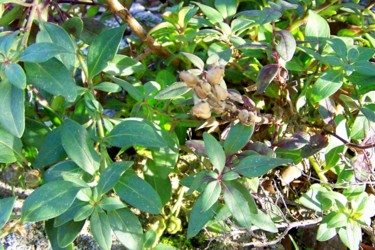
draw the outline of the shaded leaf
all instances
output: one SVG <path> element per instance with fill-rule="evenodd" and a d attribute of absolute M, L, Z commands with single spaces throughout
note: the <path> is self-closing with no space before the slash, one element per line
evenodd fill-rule
<path fill-rule="evenodd" d="M 109 82 L 102 82 L 99 84 L 94 86 L 95 91 L 96 90 L 100 90 L 100 91 L 116 93 L 121 91 L 121 87 L 119 85 Z"/>
<path fill-rule="evenodd" d="M 10 64 L 5 64 L 4 67 L 4 71 L 5 75 L 8 79 L 11 84 L 16 87 L 20 89 L 25 89 L 26 87 L 26 76 L 24 71 L 20 65 L 16 63 L 12 63 Z"/>
<path fill-rule="evenodd" d="M 93 143 L 90 138 L 85 128 L 81 125 L 71 120 L 66 120 L 63 125 L 61 136 L 62 145 L 64 149 L 70 158 L 80 167 L 89 174 L 93 175 L 99 167 L 100 158 L 98 154 L 93 147 Z"/>
<path fill-rule="evenodd" d="M 162 100 L 172 100 L 177 98 L 183 95 L 188 92 L 191 88 L 187 86 L 185 82 L 175 82 L 174 84 L 170 85 L 166 88 L 161 91 L 156 95 L 154 97 L 155 99 Z"/>
<path fill-rule="evenodd" d="M 62 248 L 68 247 L 74 241 L 81 231 L 85 223 L 85 221 L 78 222 L 70 221 L 62 225 L 57 228 L 57 238 L 58 246 Z"/>
<path fill-rule="evenodd" d="M 128 208 L 124 208 L 115 210 L 108 213 L 108 216 L 111 227 L 118 239 L 127 249 L 134 250 L 142 249 L 143 241 L 143 230 L 141 224 L 138 219 L 138 217 L 133 214 Z"/>
<path fill-rule="evenodd" d="M 11 163 L 16 162 L 18 158 L 22 158 L 22 143 L 20 139 L 19 138 L 12 135 L 8 132 L 0 128 L 0 162 L 3 163 Z"/>
<path fill-rule="evenodd" d="M 158 194 L 148 183 L 136 175 L 131 173 L 126 173 L 128 174 L 123 175 L 117 183 L 114 188 L 116 192 L 121 198 L 123 200 L 129 204 L 145 212 L 156 214 L 160 213 L 162 206 L 162 204 Z"/>
<path fill-rule="evenodd" d="M 257 177 L 262 175 L 266 173 L 270 170 L 278 166 L 291 164 L 293 163 L 290 159 L 274 158 L 268 157 L 261 155 L 251 155 L 242 159 L 239 164 L 235 165 L 234 170 L 247 177 Z"/>
<path fill-rule="evenodd" d="M 294 53 L 296 49 L 296 42 L 292 34 L 288 31 L 284 30 L 281 30 L 276 33 L 280 38 L 280 40 L 276 47 L 276 51 L 278 52 L 282 59 L 283 59 L 286 61 L 290 61 L 293 57 Z"/>
<path fill-rule="evenodd" d="M 281 148 L 283 149 L 290 150 L 294 150 L 299 149 L 308 144 L 309 144 L 310 140 L 310 135 L 304 132 L 296 132 L 298 133 L 294 133 L 290 138 L 281 139 L 276 145 Z"/>
<path fill-rule="evenodd" d="M 251 221 L 251 215 L 249 206 L 246 199 L 245 199 L 240 191 L 235 188 L 231 186 L 226 185 L 224 188 L 224 199 L 225 203 L 228 207 L 229 211 L 231 212 L 233 216 L 240 225 L 246 228 L 250 228 L 252 224 Z"/>
<path fill-rule="evenodd" d="M 117 182 L 125 171 L 130 168 L 133 164 L 133 162 L 127 161 L 123 161 L 119 162 L 115 162 L 109 165 L 102 173 L 99 181 L 97 187 L 98 192 L 100 195 L 104 194 L 110 190 Z"/>
<path fill-rule="evenodd" d="M 106 250 L 110 250 L 112 244 L 111 229 L 108 217 L 104 212 L 99 212 L 95 210 L 90 219 L 90 225 L 92 233 L 92 234 L 99 245 L 102 249 Z"/>
<path fill-rule="evenodd" d="M 9 219 L 13 208 L 13 206 L 16 200 L 16 197 L 11 197 L 7 198 L 4 198 L 0 199 L 0 212 L 1 210 L 0 217 L 0 228 L 4 228 L 3 227 Z"/>
<path fill-rule="evenodd" d="M 51 59 L 45 62 L 41 63 L 25 63 L 25 67 L 27 75 L 28 81 L 36 87 L 46 91 L 54 95 L 59 95 L 64 96 L 67 100 L 71 102 L 75 100 L 77 93 L 76 85 L 74 79 L 69 71 L 60 61 L 55 58 L 51 58 Z"/>
<path fill-rule="evenodd" d="M 14 86 L 7 80 L 2 80 L 0 86 L 0 123 L 4 129 L 8 131 L 11 134 L 19 138 L 23 135 L 25 127 L 25 107 L 24 103 L 25 99 L 25 95 L 24 91 Z"/>
<path fill-rule="evenodd" d="M 104 69 L 106 68 L 108 61 L 112 60 L 116 54 L 126 26 L 119 27 L 103 31 L 92 43 L 89 49 L 87 58 L 88 74 L 88 79 L 90 80 Z"/>
<path fill-rule="evenodd" d="M 54 227 L 54 220 L 53 219 L 45 221 L 44 226 L 47 236 L 51 244 L 52 249 L 55 250 L 72 250 L 74 249 L 73 244 L 70 245 L 64 248 L 62 248 L 58 246 L 57 235 L 57 227 Z"/>
<path fill-rule="evenodd" d="M 223 145 L 225 152 L 227 156 L 232 155 L 236 153 L 244 147 L 249 141 L 254 131 L 254 125 L 248 126 L 246 126 L 241 123 L 237 123 L 237 124 L 231 127 L 229 132 L 225 140 Z"/>
<path fill-rule="evenodd" d="M 220 143 L 211 135 L 207 133 L 204 133 L 203 135 L 205 148 L 206 150 L 207 155 L 214 168 L 218 170 L 220 174 L 222 172 L 225 166 L 225 163 L 226 159 L 224 151 Z"/>
<path fill-rule="evenodd" d="M 63 47 L 53 43 L 47 42 L 39 42 L 41 43 L 36 43 L 31 45 L 27 47 L 21 56 L 19 60 L 25 62 L 32 62 L 37 63 L 44 62 L 60 54 L 68 53 L 72 53 L 73 52 Z"/>
<path fill-rule="evenodd" d="M 213 206 L 217 201 L 221 193 L 221 186 L 219 181 L 215 180 L 207 184 L 202 194 L 202 203 L 203 201 L 202 207 L 202 211 L 200 212 L 205 212 Z"/>
<path fill-rule="evenodd" d="M 28 221 L 33 222 L 51 219 L 60 215 L 69 209 L 75 198 L 80 189 L 81 188 L 70 182 L 62 181 L 53 181 L 55 182 L 50 182 L 43 185 L 30 194 L 23 204 L 22 211 L 22 221 Z"/>
<path fill-rule="evenodd" d="M 257 93 L 263 93 L 276 76 L 278 72 L 279 68 L 277 64 L 269 64 L 267 65 L 266 65 L 259 71 L 256 82 L 257 89 Z"/>
<path fill-rule="evenodd" d="M 63 28 L 70 34 L 74 35 L 76 38 L 80 38 L 80 36 L 83 30 L 83 22 L 81 18 L 77 17 L 71 17 L 73 18 L 69 18 L 63 25 Z"/>

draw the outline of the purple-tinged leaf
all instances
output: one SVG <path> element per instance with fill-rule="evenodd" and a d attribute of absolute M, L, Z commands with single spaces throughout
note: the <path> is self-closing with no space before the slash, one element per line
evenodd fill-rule
<path fill-rule="evenodd" d="M 290 61 L 293 57 L 294 53 L 296 49 L 296 42 L 292 34 L 288 31 L 284 30 L 279 30 L 281 31 L 276 32 L 276 35 L 280 37 L 280 40 L 276 47 L 277 52 L 278 52 L 282 59 L 283 59 L 286 61 Z"/>
<path fill-rule="evenodd" d="M 256 82 L 257 88 L 257 93 L 263 93 L 271 82 L 273 81 L 277 74 L 279 68 L 277 64 L 268 64 L 270 65 L 265 65 L 259 72 Z"/>

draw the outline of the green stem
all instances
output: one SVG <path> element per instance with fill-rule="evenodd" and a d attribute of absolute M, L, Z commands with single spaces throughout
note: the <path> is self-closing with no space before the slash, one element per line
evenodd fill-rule
<path fill-rule="evenodd" d="M 307 159 L 309 159 L 310 164 L 313 168 L 317 174 L 319 178 L 322 182 L 323 183 L 328 183 L 328 179 L 327 178 L 324 174 L 324 172 L 321 168 L 316 160 L 313 156 L 311 156 Z"/>
<path fill-rule="evenodd" d="M 183 204 L 183 198 L 185 193 L 188 189 L 186 187 L 182 186 L 179 191 L 179 195 L 177 200 L 175 204 L 171 210 L 170 215 L 176 215 L 174 216 L 178 217 L 180 210 L 180 209 Z"/>

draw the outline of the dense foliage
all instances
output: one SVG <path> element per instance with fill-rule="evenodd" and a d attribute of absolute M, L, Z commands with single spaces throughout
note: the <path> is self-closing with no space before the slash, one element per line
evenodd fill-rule
<path fill-rule="evenodd" d="M 278 243 L 293 228 L 319 224 L 316 240 L 325 241 L 337 236 L 349 249 L 358 249 L 365 235 L 372 233 L 375 199 L 373 186 L 375 102 L 375 66 L 372 61 L 375 51 L 375 18 L 371 4 L 335 0 L 327 1 L 298 0 L 280 1 L 213 0 L 176 2 L 168 1 L 158 7 L 164 21 L 146 28 L 128 12 L 132 1 L 102 0 L 91 2 L 2 0 L 0 6 L 0 81 L 0 169 L 3 179 L 8 185 L 35 188 L 34 192 L 23 203 L 21 216 L 11 214 L 17 196 L 0 199 L 0 237 L 4 237 L 25 222 L 43 222 L 53 249 L 73 249 L 75 239 L 88 220 L 92 235 L 102 249 L 112 249 L 112 232 L 127 249 L 157 248 L 162 250 L 167 243 L 181 249 L 205 246 L 205 240 L 218 241 L 233 247 L 270 245 Z"/>

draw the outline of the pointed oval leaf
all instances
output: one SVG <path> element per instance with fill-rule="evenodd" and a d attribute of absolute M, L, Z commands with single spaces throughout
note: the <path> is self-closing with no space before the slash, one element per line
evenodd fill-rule
<path fill-rule="evenodd" d="M 65 151 L 68 155 L 74 162 L 86 172 L 93 175 L 97 169 L 98 171 L 100 158 L 98 154 L 93 147 L 93 143 L 90 138 L 85 128 L 81 125 L 71 120 L 66 120 L 63 125 L 61 136 L 61 140 Z"/>
<path fill-rule="evenodd" d="M 65 159 L 67 155 L 66 154 L 61 142 L 61 135 L 62 127 L 58 127 L 52 131 L 47 134 L 38 150 L 39 152 L 34 162 L 33 167 L 34 168 L 39 169 L 47 166 L 51 164 L 59 161 Z"/>
<path fill-rule="evenodd" d="M 327 21 L 322 17 L 318 14 L 312 10 L 308 10 L 308 18 L 307 23 L 305 29 L 305 34 L 306 40 L 314 43 L 314 45 L 317 44 L 321 43 L 322 41 L 323 40 L 330 37 L 330 29 Z"/>
<path fill-rule="evenodd" d="M 237 123 L 236 125 L 232 126 L 224 142 L 224 149 L 227 156 L 232 155 L 236 153 L 244 147 L 249 141 L 254 131 L 254 125 L 248 126 L 246 126 L 241 123 Z"/>
<path fill-rule="evenodd" d="M 221 193 L 221 187 L 220 182 L 219 182 L 216 180 L 207 184 L 202 194 L 202 203 L 203 201 L 202 208 L 202 213 L 206 212 L 209 209 L 216 203 Z"/>
<path fill-rule="evenodd" d="M 138 219 L 138 217 L 133 214 L 128 208 L 121 208 L 123 209 L 114 210 L 108 213 L 109 222 L 114 233 L 118 239 L 127 249 L 131 250 L 135 250 L 142 249 L 143 241 L 143 230 L 141 224 Z"/>
<path fill-rule="evenodd" d="M 197 2 L 192 2 L 197 5 L 198 5 L 201 10 L 210 21 L 215 24 L 219 23 L 223 21 L 223 17 L 221 13 L 215 9 L 211 7 Z"/>
<path fill-rule="evenodd" d="M 60 54 L 68 53 L 75 54 L 69 50 L 63 47 L 53 43 L 45 42 L 39 42 L 41 43 L 36 43 L 31 45 L 27 47 L 21 56 L 19 60 L 25 62 L 32 62 L 36 63 L 40 62 L 44 62 Z"/>
<path fill-rule="evenodd" d="M 5 129 L 10 133 L 15 136 L 19 138 L 23 135 L 25 127 L 25 107 L 24 103 L 25 99 L 25 95 L 24 91 L 10 84 L 8 80 L 3 80 L 0 84 L 0 123 L 4 129 Z"/>
<path fill-rule="evenodd" d="M 241 174 L 248 177 L 258 177 L 266 173 L 270 170 L 278 166 L 291 164 L 293 163 L 290 159 L 274 158 L 268 157 L 261 155 L 250 155 L 241 160 L 239 164 L 236 165 L 234 169 Z"/>
<path fill-rule="evenodd" d="M 170 85 L 166 88 L 161 91 L 156 95 L 155 94 L 154 99 L 163 100 L 172 100 L 177 98 L 183 95 L 188 92 L 191 88 L 187 86 L 185 82 L 175 82 L 174 84 Z"/>
<path fill-rule="evenodd" d="M 207 223 L 209 221 L 214 217 L 215 213 L 216 205 L 212 206 L 211 208 L 204 212 L 202 212 L 203 204 L 204 206 L 202 196 L 201 194 L 196 200 L 194 204 L 190 213 L 189 220 L 189 222 L 187 232 L 187 237 L 188 239 L 194 237 Z"/>
<path fill-rule="evenodd" d="M 1 210 L 0 217 L 0 228 L 4 228 L 3 227 L 9 219 L 11 214 L 16 197 L 8 197 L 10 198 L 6 198 L 0 199 L 0 212 Z"/>
<path fill-rule="evenodd" d="M 279 68 L 277 64 L 270 64 L 266 65 L 259 71 L 256 82 L 257 90 L 258 93 L 263 93 L 276 76 Z"/>
<path fill-rule="evenodd" d="M 231 212 L 233 216 L 240 225 L 247 228 L 250 228 L 252 224 L 251 221 L 251 215 L 250 211 L 249 206 L 246 200 L 243 196 L 240 191 L 231 186 L 225 186 L 224 189 L 224 199 L 225 203 L 228 207 L 229 211 Z"/>
<path fill-rule="evenodd" d="M 188 58 L 190 62 L 192 62 L 196 67 L 202 71 L 204 70 L 204 62 L 197 56 L 193 54 L 184 52 L 181 52 L 181 54 Z"/>
<path fill-rule="evenodd" d="M 107 192 L 115 185 L 125 171 L 130 168 L 133 164 L 133 162 L 127 161 L 123 161 L 119 162 L 115 162 L 111 164 L 102 172 L 97 188 L 99 195 L 105 194 Z"/>
<path fill-rule="evenodd" d="M 70 245 L 74 241 L 81 231 L 85 223 L 85 221 L 76 222 L 72 221 L 70 221 L 62 225 L 57 228 L 57 242 L 59 247 L 64 248 Z"/>
<path fill-rule="evenodd" d="M 121 198 L 123 200 L 129 204 L 145 212 L 153 214 L 157 214 L 161 212 L 162 204 L 160 198 L 156 191 L 145 181 L 133 173 L 129 173 L 122 176 L 115 186 L 114 188 L 116 192 Z"/>
<path fill-rule="evenodd" d="M 113 128 L 110 133 L 106 136 L 107 142 L 111 145 L 119 147 L 127 147 L 136 145 L 143 146 L 152 149 L 156 149 L 168 146 L 167 144 L 161 135 L 161 129 L 153 123 L 143 119 L 135 118 L 128 118 L 123 121 Z"/>
<path fill-rule="evenodd" d="M 60 95 L 64 97 L 69 101 L 74 101 L 76 97 L 77 93 L 76 85 L 72 76 L 68 69 L 58 60 L 56 58 L 52 58 L 46 62 L 40 63 L 25 63 L 25 67 L 27 75 L 29 82 L 33 84 L 37 88 L 42 89 L 54 95 Z"/>
<path fill-rule="evenodd" d="M 108 62 L 113 59 L 116 54 L 120 44 L 125 28 L 124 26 L 119 27 L 103 31 L 92 43 L 89 49 L 87 61 L 88 71 L 88 79 L 90 80 L 104 69 L 106 68 Z"/>
<path fill-rule="evenodd" d="M 108 217 L 104 212 L 99 212 L 95 210 L 90 219 L 90 227 L 95 240 L 96 240 L 100 247 L 105 250 L 110 250 L 112 244 L 111 229 Z"/>
<path fill-rule="evenodd" d="M 330 96 L 336 92 L 342 86 L 343 82 L 343 75 L 341 71 L 337 70 L 327 70 L 320 76 L 313 86 L 311 90 L 311 94 L 310 97 L 311 101 L 316 102 L 318 102 Z"/>
<path fill-rule="evenodd" d="M 222 172 L 224 168 L 226 159 L 224 151 L 220 143 L 211 135 L 207 133 L 204 133 L 203 138 L 204 138 L 204 142 L 207 155 L 213 166 L 216 169 L 220 172 Z"/>
<path fill-rule="evenodd" d="M 276 47 L 276 51 L 278 52 L 282 59 L 283 59 L 286 61 L 290 61 L 293 57 L 294 53 L 296 49 L 296 42 L 292 34 L 288 31 L 284 30 L 281 30 L 276 33 L 280 38 L 280 40 Z"/>
<path fill-rule="evenodd" d="M 239 1 L 227 0 L 215 0 L 215 5 L 216 9 L 220 12 L 223 18 L 231 17 L 232 16 L 236 14 Z"/>
<path fill-rule="evenodd" d="M 123 76 L 127 76 L 138 73 L 142 72 L 145 70 L 145 66 L 143 64 L 132 58 L 124 55 L 115 55 L 115 56 L 108 64 L 103 70 L 105 72 L 111 75 Z"/>
<path fill-rule="evenodd" d="M 114 77 L 110 76 L 110 80 L 111 79 L 120 86 L 126 91 L 128 92 L 131 97 L 137 101 L 141 101 L 143 99 L 143 95 L 139 89 L 138 89 L 128 82 L 124 80 Z"/>
<path fill-rule="evenodd" d="M 41 22 L 40 27 L 41 31 L 37 34 L 37 43 L 45 42 L 57 45 L 70 52 L 57 55 L 56 54 L 56 58 L 66 67 L 69 72 L 73 72 L 75 65 L 75 46 L 71 38 L 67 32 L 60 26 L 49 22 Z"/>
<path fill-rule="evenodd" d="M 81 188 L 70 182 L 62 181 L 55 181 L 45 184 L 37 189 L 32 193 L 28 197 L 23 205 L 22 210 L 22 221 L 28 221 L 33 222 L 51 219 L 60 215 L 69 209 L 75 198 L 80 189 Z"/>
<path fill-rule="evenodd" d="M 62 248 L 58 246 L 57 235 L 57 227 L 54 227 L 54 220 L 52 219 L 50 220 L 45 221 L 44 226 L 46 233 L 51 245 L 51 249 L 58 250 L 72 250 L 74 249 L 73 244 L 71 244 L 68 246 L 64 248 Z"/>
<path fill-rule="evenodd" d="M 80 201 L 79 199 L 75 199 L 73 203 L 68 210 L 54 219 L 54 227 L 58 227 L 74 219 L 75 214 L 83 207 L 88 204 L 87 203 L 87 202 Z"/>
<path fill-rule="evenodd" d="M 3 163 L 12 163 L 17 161 L 17 158 L 22 158 L 22 143 L 20 139 L 19 138 L 12 135 L 8 132 L 0 128 L 0 162 Z"/>
<path fill-rule="evenodd" d="M 117 197 L 106 197 L 101 200 L 99 205 L 102 209 L 108 211 L 106 212 L 111 211 L 123 208 L 125 207 L 125 204 Z"/>
<path fill-rule="evenodd" d="M 278 230 L 276 226 L 272 220 L 269 215 L 265 214 L 263 211 L 259 210 L 258 209 L 257 213 L 251 213 L 251 222 L 256 226 L 264 230 L 269 232 L 276 233 L 278 232 Z"/>
<path fill-rule="evenodd" d="M 12 63 L 4 66 L 4 71 L 5 75 L 8 79 L 11 84 L 20 89 L 25 89 L 26 87 L 26 76 L 24 71 L 20 65 L 16 63 Z"/>

